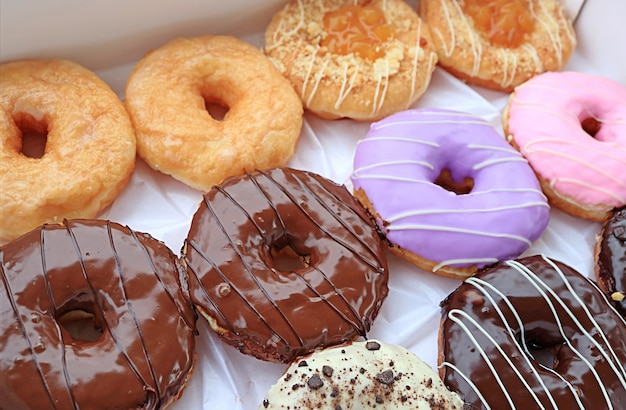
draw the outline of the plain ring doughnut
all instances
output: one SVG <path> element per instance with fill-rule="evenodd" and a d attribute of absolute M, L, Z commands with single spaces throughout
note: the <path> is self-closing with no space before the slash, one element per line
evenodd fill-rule
<path fill-rule="evenodd" d="M 204 37 L 176 39 L 149 53 L 135 66 L 127 81 L 125 102 L 137 134 L 137 152 L 152 168 L 167 174 L 199 190 L 206 191 L 229 176 L 242 174 L 246 170 L 264 169 L 285 164 L 294 154 L 302 123 L 302 103 L 287 80 L 281 76 L 266 56 L 250 44 L 229 36 L 204 36 Z M 228 111 L 222 121 L 212 118 L 205 107 L 207 102 L 228 106 Z"/>
<path fill-rule="evenodd" d="M 89 70 L 73 62 L 62 60 L 30 60 L 0 64 L 0 185 L 2 192 L 0 204 L 0 240 L 10 240 L 44 223 L 59 223 L 65 218 L 91 218 L 111 203 L 127 184 L 135 165 L 136 149 L 134 132 L 123 104 L 109 86 Z M 46 135 L 45 152 L 41 158 L 32 158 L 22 153 L 24 132 Z"/>

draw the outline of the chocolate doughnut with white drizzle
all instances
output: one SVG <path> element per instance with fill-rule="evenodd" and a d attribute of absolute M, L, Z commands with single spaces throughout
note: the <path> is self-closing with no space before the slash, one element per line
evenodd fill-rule
<path fill-rule="evenodd" d="M 622 409 L 626 407 L 626 322 L 608 302 L 601 290 L 585 277 L 566 265 L 543 256 L 532 256 L 500 263 L 469 278 L 443 302 L 443 318 L 440 330 L 440 374 L 447 386 L 460 393 L 464 400 L 477 408 Z"/>

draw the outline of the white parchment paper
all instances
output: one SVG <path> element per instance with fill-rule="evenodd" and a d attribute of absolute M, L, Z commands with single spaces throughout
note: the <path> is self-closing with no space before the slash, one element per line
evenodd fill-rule
<path fill-rule="evenodd" d="M 19 0 L 2 0 L 0 4 L 0 60 L 5 61 L 18 58 L 70 58 L 95 70 L 122 98 L 126 79 L 133 65 L 145 52 L 175 37 L 205 34 L 233 34 L 257 46 L 262 46 L 263 31 L 272 16 L 286 1 L 232 0 L 228 2 L 185 0 L 174 2 L 139 0 L 132 2 L 117 0 L 97 3 L 68 0 L 40 3 L 36 9 Z M 224 344 L 208 328 L 204 320 L 200 320 L 197 341 L 197 364 L 182 397 L 171 406 L 171 410 L 194 409 L 256 409 L 268 389 L 286 369 L 286 365 L 263 362 L 244 355 Z M 440 317 L 439 304 L 460 282 L 420 270 L 390 254 L 390 292 L 368 336 L 404 346 L 414 352 L 434 368 L 437 361 L 437 334 Z M 148 232 L 179 253 L 202 193 L 151 169 L 139 159 L 136 169 L 129 184 L 113 204 L 98 216 L 125 224 L 136 230 Z M 576 23 L 579 45 L 566 69 L 604 75 L 626 84 L 626 31 L 618 16 L 626 16 L 626 1 L 596 0 L 586 4 Z M 349 120 L 325 121 L 307 113 L 296 153 L 288 165 L 295 168 L 313 171 L 340 183 L 346 183 L 350 174 L 356 142 L 368 132 L 369 124 Z M 592 247 L 601 225 L 573 217 L 553 208 L 548 229 L 524 255 L 541 253 L 565 262 L 587 276 L 593 274 Z M 447 108 L 467 112 L 486 119 L 501 131 L 501 111 L 507 100 L 506 94 L 468 86 L 438 67 L 427 92 L 414 106 Z M 579 0 L 566 0 L 569 15 L 576 15 L 583 2 Z"/>

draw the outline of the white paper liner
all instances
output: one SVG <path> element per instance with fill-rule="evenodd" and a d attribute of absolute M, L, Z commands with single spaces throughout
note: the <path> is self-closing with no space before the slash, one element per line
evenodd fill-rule
<path fill-rule="evenodd" d="M 200 319 L 197 341 L 197 364 L 182 397 L 171 406 L 171 410 L 194 409 L 256 409 L 269 389 L 288 365 L 264 362 L 242 354 L 222 342 L 208 327 L 205 321 Z M 389 258 L 390 292 L 368 336 L 403 346 L 414 352 L 435 369 L 437 361 L 437 339 L 440 317 L 439 303 L 461 282 L 425 272 L 390 254 Z M 125 224 L 136 230 L 146 232 L 163 241 L 176 253 L 180 251 L 192 217 L 201 199 L 202 193 L 151 169 L 139 159 L 136 169 L 128 186 L 111 206 L 98 216 Z M 368 132 L 369 124 L 348 120 L 326 121 L 307 113 L 296 153 L 288 166 L 315 172 L 339 183 L 348 183 L 356 142 Z M 585 275 L 593 275 L 593 243 L 601 225 L 570 216 L 553 208 L 549 225 L 541 237 L 524 255 L 543 253 L 548 256 L 565 262 Z M 502 133 L 501 112 L 509 95 L 476 87 L 469 87 L 438 67 L 426 94 L 413 107 L 438 107 L 463 111 L 486 119 Z M 623 72 L 591 64 L 589 55 L 595 56 L 595 45 L 577 49 L 566 69 L 610 76 L 623 83 L 626 79 Z M 97 72 L 123 97 L 124 84 L 133 64 L 149 46 L 140 53 L 134 52 L 134 61 Z M 178 35 L 190 35 L 189 30 L 180 29 L 185 19 L 176 14 L 177 24 L 157 32 L 167 34 L 168 38 L 148 41 L 144 38 L 144 44 L 158 45 Z M 22 52 L 17 48 L 10 49 L 7 57 L 47 57 L 50 51 L 45 53 L 25 40 L 31 47 Z M 257 10 L 264 21 L 285 2 L 274 0 Z M 240 1 L 224 2 L 221 6 L 222 15 L 231 15 L 240 5 Z M 579 38 L 594 32 L 594 23 L 586 21 L 583 27 L 576 27 Z M 241 37 L 253 45 L 262 46 L 262 32 Z M 567 0 L 569 15 L 575 15 L 583 0 Z M 7 59 L 6 46 L 14 44 L 2 34 L 3 60 Z M 194 6 L 184 15 L 190 20 L 194 9 L 201 8 L 198 2 L 190 1 Z M 67 50 L 55 43 L 45 50 Z M 76 46 L 65 55 L 78 58 Z M 615 55 L 616 61 L 626 61 L 623 52 Z M 257 19 L 254 27 L 262 29 L 266 25 Z M 3 11 L 17 6 L 9 0 Z M 227 33 L 236 34 L 246 30 L 239 27 Z M 121 2 L 111 2 L 110 7 L 120 6 Z M 152 3 L 144 2 L 147 8 L 154 7 Z M 218 34 L 214 29 L 207 32 Z"/>

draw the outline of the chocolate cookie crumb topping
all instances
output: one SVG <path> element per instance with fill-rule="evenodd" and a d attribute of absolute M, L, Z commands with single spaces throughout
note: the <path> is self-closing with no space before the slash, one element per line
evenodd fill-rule
<path fill-rule="evenodd" d="M 327 377 L 331 377 L 333 373 L 333 368 L 329 366 L 325 365 L 324 365 L 322 369 L 322 373 Z"/>
<path fill-rule="evenodd" d="M 308 387 L 314 390 L 316 390 L 323 386 L 323 382 L 319 375 L 315 374 L 310 378 L 307 382 Z"/>
<path fill-rule="evenodd" d="M 371 351 L 379 350 L 381 346 L 380 345 L 380 344 L 374 341 L 368 341 L 366 344 L 366 348 Z"/>
<path fill-rule="evenodd" d="M 376 378 L 377 381 L 386 385 L 391 385 L 394 381 L 394 375 L 392 370 L 385 370 L 377 375 Z"/>
<path fill-rule="evenodd" d="M 308 363 L 304 360 L 303 360 L 299 362 L 298 367 L 308 367 Z"/>

